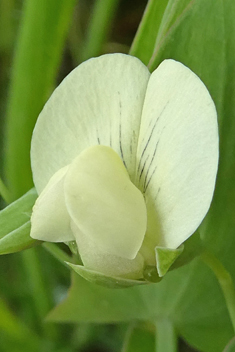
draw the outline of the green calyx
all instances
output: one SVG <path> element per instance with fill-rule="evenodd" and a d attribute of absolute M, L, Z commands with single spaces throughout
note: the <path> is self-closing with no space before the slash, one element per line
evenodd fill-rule
<path fill-rule="evenodd" d="M 134 280 L 118 277 L 112 277 L 93 270 L 88 269 L 81 265 L 77 265 L 67 262 L 66 264 L 77 273 L 85 279 L 93 283 L 103 286 L 111 288 L 125 288 L 134 286 L 147 284 L 149 282 L 147 282 L 143 280 Z"/>
<path fill-rule="evenodd" d="M 181 245 L 179 248 L 175 249 L 166 248 L 157 246 L 155 249 L 156 262 L 156 266 L 159 277 L 163 277 L 167 272 L 178 257 L 180 256 L 184 249 L 184 245 Z"/>

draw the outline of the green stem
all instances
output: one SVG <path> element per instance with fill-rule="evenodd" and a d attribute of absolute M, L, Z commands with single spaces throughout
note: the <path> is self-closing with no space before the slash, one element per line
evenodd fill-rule
<path fill-rule="evenodd" d="M 159 352 L 177 352 L 178 348 L 177 347 L 178 342 L 176 333 L 173 324 L 168 320 L 158 320 L 156 323 L 156 351 Z"/>
<path fill-rule="evenodd" d="M 106 40 L 114 17 L 120 0 L 96 0 L 93 11 L 87 32 L 87 36 L 82 53 L 81 57 L 83 62 L 84 61 L 91 57 L 99 55 L 101 51 L 103 44 Z"/>
<path fill-rule="evenodd" d="M 75 4 L 75 0 L 60 1 L 56 0 L 37 1 L 25 0 L 23 3 L 22 18 L 11 73 L 11 82 L 8 95 L 8 99 L 5 123 L 5 131 L 4 141 L 5 145 L 4 164 L 5 179 L 14 199 L 16 199 L 26 192 L 33 184 L 30 163 L 30 147 L 32 132 L 37 118 L 50 93 L 55 82 L 64 46 L 67 31 L 70 24 L 71 15 Z"/>
<path fill-rule="evenodd" d="M 228 311 L 230 316 L 234 331 L 235 333 L 235 291 L 233 281 L 231 276 L 228 271 L 227 271 L 219 260 L 211 253 L 207 251 L 205 251 L 201 256 L 201 258 L 210 268 L 214 273 L 219 283 L 223 293 L 226 303 Z"/>
<path fill-rule="evenodd" d="M 134 39 L 130 49 L 129 54 L 137 57 L 147 66 L 153 54 L 156 40 L 156 38 L 158 35 L 159 27 L 162 21 L 167 4 L 169 0 L 149 0 L 148 2 L 142 18 Z"/>
<path fill-rule="evenodd" d="M 11 200 L 10 192 L 8 190 L 3 182 L 1 178 L 0 179 L 0 196 L 2 196 L 2 197 L 7 204 L 9 204 Z"/>
<path fill-rule="evenodd" d="M 46 250 L 55 258 L 65 266 L 68 268 L 70 267 L 64 262 L 71 262 L 72 258 L 68 255 L 55 244 L 47 242 L 46 242 L 41 246 L 43 246 L 45 250 Z"/>
<path fill-rule="evenodd" d="M 41 324 L 41 329 L 47 337 L 51 337 L 55 335 L 55 330 L 53 326 L 44 324 L 44 319 L 53 305 L 53 299 L 49 289 L 48 289 L 44 279 L 43 274 L 41 270 L 41 267 L 36 249 L 32 248 L 32 249 L 25 251 L 21 253 L 23 261 L 24 270 L 26 271 L 26 275 L 27 279 L 35 305 L 35 310 Z"/>
<path fill-rule="evenodd" d="M 83 41 L 83 35 L 81 27 L 81 18 L 83 14 L 80 10 L 79 5 L 75 6 L 72 22 L 70 28 L 68 39 L 68 44 L 74 66 L 77 66 L 81 61 L 81 49 Z"/>
<path fill-rule="evenodd" d="M 123 345 L 121 351 L 121 352 L 125 352 L 128 351 L 129 344 L 134 330 L 136 326 L 136 322 L 133 322 L 129 324 L 125 334 Z"/>
<path fill-rule="evenodd" d="M 52 302 L 51 297 L 48 296 L 48 293 L 46 288 L 41 270 L 41 265 L 40 265 L 37 253 L 35 249 L 31 249 L 26 251 L 22 252 L 24 266 L 27 273 L 27 277 L 32 290 L 34 294 L 33 296 L 35 300 L 37 312 L 40 319 L 44 318 L 52 306 Z M 37 275 L 34 274 L 37 273 Z"/>
<path fill-rule="evenodd" d="M 194 3 L 195 5 L 196 0 L 191 0 L 185 7 L 180 10 L 182 10 L 174 20 L 174 14 L 176 6 L 181 3 L 177 0 L 174 4 L 173 0 L 169 2 L 169 6 L 166 12 L 166 17 L 167 18 L 162 21 L 162 26 L 159 30 L 158 39 L 157 37 L 156 41 L 153 54 L 147 66 L 151 72 L 160 64 L 159 60 L 160 56 L 164 47 L 168 41 L 172 33 L 178 28 L 185 18 L 187 16 L 188 16 L 193 9 Z"/>
<path fill-rule="evenodd" d="M 0 50 L 1 54 L 5 55 L 7 54 L 8 55 L 12 47 L 14 39 L 14 34 L 15 30 L 13 20 L 13 15 L 15 8 L 15 0 L 1 0 L 0 3 Z"/>

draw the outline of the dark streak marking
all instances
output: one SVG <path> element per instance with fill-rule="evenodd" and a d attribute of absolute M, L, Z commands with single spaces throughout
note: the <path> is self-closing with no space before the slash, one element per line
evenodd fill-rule
<path fill-rule="evenodd" d="M 137 142 L 136 133 L 134 129 L 132 133 L 132 138 L 135 144 Z"/>
<path fill-rule="evenodd" d="M 156 144 L 154 152 L 151 160 L 147 171 L 145 177 L 144 184 L 145 192 L 146 190 L 146 186 L 145 188 L 147 179 L 151 166 L 153 161 L 156 153 L 159 142 L 159 139 L 158 142 Z M 148 183 L 149 185 L 149 182 Z"/>
<path fill-rule="evenodd" d="M 150 182 L 153 176 L 154 175 L 157 168 L 157 165 L 154 169 L 154 170 L 151 175 L 144 190 L 144 192 L 146 192 Z"/>
<path fill-rule="evenodd" d="M 138 173 L 139 171 L 140 165 L 145 152 L 150 141 L 154 131 L 157 123 L 165 110 L 169 103 L 169 101 L 168 101 L 162 110 L 155 122 L 149 137 L 144 149 L 142 152 L 140 159 L 139 165 L 138 168 Z"/>
<path fill-rule="evenodd" d="M 155 201 L 156 200 L 161 189 L 161 187 L 159 187 L 155 197 Z"/>
<path fill-rule="evenodd" d="M 110 147 L 112 147 L 112 134 L 111 121 L 110 122 Z"/>
<path fill-rule="evenodd" d="M 143 151 L 142 152 L 139 163 L 137 172 L 139 172 L 140 167 L 142 159 L 147 147 L 151 137 L 151 134 L 147 142 Z"/>
<path fill-rule="evenodd" d="M 97 138 L 98 144 L 102 144 L 100 142 L 100 139 L 98 135 L 98 129 L 96 129 L 97 134 Z"/>
<path fill-rule="evenodd" d="M 145 167 L 147 161 L 149 157 L 149 155 L 148 155 L 144 163 L 140 173 L 139 180 L 140 180 Z"/>
<path fill-rule="evenodd" d="M 123 152 L 122 145 L 121 141 L 122 137 L 121 124 L 119 124 L 119 144 L 121 155 L 123 162 L 123 163 L 125 166 L 126 168 L 126 164 L 124 158 Z"/>
<path fill-rule="evenodd" d="M 120 92 L 118 92 L 119 97 L 119 101 L 120 115 L 119 130 L 119 143 L 120 151 L 124 166 L 126 167 L 126 163 L 125 163 L 123 151 L 122 144 L 122 136 L 121 121 L 121 114 L 122 106 L 120 98 Z"/>
<path fill-rule="evenodd" d="M 119 142 L 120 150 L 122 158 L 123 158 L 123 153 L 121 141 L 122 136 L 121 125 L 120 123 L 119 125 Z"/>

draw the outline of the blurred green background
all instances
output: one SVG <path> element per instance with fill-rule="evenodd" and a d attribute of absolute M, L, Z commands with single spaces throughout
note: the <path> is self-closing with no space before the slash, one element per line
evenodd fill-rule
<path fill-rule="evenodd" d="M 160 0 L 150 1 L 151 6 L 146 22 L 142 22 L 142 30 L 131 45 L 148 1 L 141 0 L 0 0 L 0 174 L 10 191 L 5 200 L 13 201 L 33 186 L 30 168 L 29 150 L 32 130 L 39 113 L 52 91 L 73 68 L 90 57 L 112 52 L 130 52 L 140 58 L 153 70 L 165 58 L 170 57 L 180 60 L 196 72 L 207 85 L 215 101 L 219 117 L 221 136 L 221 164 L 215 198 L 210 212 L 200 230 L 209 248 L 218 256 L 235 278 L 234 241 L 235 235 L 234 205 L 235 185 L 234 178 L 235 140 L 234 136 L 235 126 L 234 41 L 235 29 L 233 16 L 235 9 L 233 0 Z M 52 319 L 64 322 L 56 324 L 46 319 L 48 312 L 66 297 L 70 282 L 70 271 L 56 260 L 41 246 L 19 253 L 0 256 L 0 351 L 45 351 L 118 352 L 158 351 L 155 339 L 155 322 L 148 322 L 148 314 L 138 316 L 138 302 L 130 288 L 130 308 L 132 300 L 136 311 L 130 324 L 128 312 L 124 323 L 113 324 L 120 319 L 117 313 L 103 314 L 91 295 L 101 300 L 106 296 L 109 304 L 115 303 L 115 294 L 90 286 L 82 279 L 75 279 L 70 294 L 73 298 L 72 310 L 81 312 L 81 316 L 71 319 L 74 323 L 69 323 L 62 304 Z M 158 317 L 173 319 L 179 333 L 188 343 L 179 338 L 178 351 L 183 352 L 197 351 L 190 344 L 205 352 L 218 352 L 232 336 L 232 330 L 222 295 L 214 276 L 198 260 L 169 276 L 159 288 L 141 291 L 149 302 L 155 302 L 155 295 L 163 304 L 163 308 L 153 306 Z M 120 293 L 124 302 L 128 306 L 128 293 Z M 165 308 L 164 296 L 172 305 L 169 309 Z M 1 210 L 7 203 L 0 197 Z M 176 292 L 180 292 L 179 299 L 174 300 Z M 61 245 L 61 249 L 68 252 L 66 245 Z M 186 281 L 185 286 L 182 295 L 180 289 Z M 166 347 L 165 352 L 177 352 L 170 349 Z M 106 320 L 113 323 L 97 324 Z M 79 293 L 79 285 L 85 290 Z"/>

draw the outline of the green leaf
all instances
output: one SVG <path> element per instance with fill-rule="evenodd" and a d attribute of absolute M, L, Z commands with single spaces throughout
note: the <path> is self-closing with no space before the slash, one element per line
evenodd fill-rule
<path fill-rule="evenodd" d="M 138 292 L 132 292 L 134 288 L 122 289 L 111 289 L 94 284 L 81 277 L 81 276 L 74 272 L 72 275 L 72 286 L 69 292 L 68 298 L 65 300 L 50 313 L 47 318 L 49 321 L 66 322 L 93 322 L 98 323 L 119 322 L 131 320 L 136 318 L 137 312 L 136 314 L 137 305 L 138 303 L 138 315 L 145 316 L 145 307 L 143 307 L 143 301 Z M 131 294 L 127 294 L 129 290 Z"/>
<path fill-rule="evenodd" d="M 181 245 L 180 247 L 176 249 L 172 249 L 161 247 L 156 247 L 155 250 L 156 261 L 157 265 L 157 269 L 159 276 L 159 277 L 163 277 L 167 272 L 170 268 L 171 266 L 182 253 L 184 249 L 184 245 Z"/>
<path fill-rule="evenodd" d="M 37 197 L 36 190 L 33 188 L 23 196 L 8 206 L 0 212 L 0 254 L 4 254 L 11 253 L 25 249 L 37 244 L 41 242 L 32 239 L 29 234 L 30 234 L 30 226 L 31 228 L 30 219 L 33 206 Z"/>
<path fill-rule="evenodd" d="M 23 16 L 13 66 L 6 121 L 5 160 L 5 179 L 7 179 L 10 191 L 15 199 L 20 196 L 32 186 L 32 180 L 29 155 L 31 136 L 36 119 L 48 97 L 55 83 L 56 74 L 57 74 L 67 31 L 70 23 L 70 19 L 76 0 L 65 0 L 59 1 L 55 0 L 39 1 L 26 0 L 24 3 Z"/>
<path fill-rule="evenodd" d="M 167 5 L 167 0 L 158 0 L 160 1 L 153 0 L 149 0 L 142 19 L 131 47 L 129 54 L 138 57 L 143 63 L 147 65 L 153 53 L 158 32 L 162 17 L 165 9 Z"/>
<path fill-rule="evenodd" d="M 87 280 L 95 284 L 99 284 L 99 285 L 111 288 L 122 288 L 134 286 L 139 285 L 144 285 L 148 283 L 146 281 L 134 280 L 126 279 L 118 277 L 110 277 L 99 272 L 87 269 L 83 266 L 81 265 L 77 265 L 67 262 L 68 265 L 77 273 Z"/>
<path fill-rule="evenodd" d="M 200 237 L 199 231 L 196 231 L 193 235 L 188 238 L 184 243 L 184 249 L 180 256 L 177 258 L 170 268 L 170 270 L 173 270 L 191 262 L 197 256 L 202 253 L 203 247 L 202 241 Z"/>
<path fill-rule="evenodd" d="M 123 346 L 121 352 L 151 352 L 155 351 L 155 340 L 153 332 L 149 330 L 142 328 L 139 326 L 135 327 L 132 323 L 126 333 L 126 338 Z"/>
<path fill-rule="evenodd" d="M 29 248 L 38 244 L 42 242 L 38 241 L 37 241 L 31 238 L 30 235 L 31 222 L 29 221 L 24 224 L 18 228 L 14 230 L 5 236 L 1 239 L 0 240 L 0 255 L 3 254 L 7 254 L 16 252 Z"/>
<path fill-rule="evenodd" d="M 13 231 L 30 220 L 32 209 L 37 197 L 37 193 L 34 187 L 20 198 L 12 203 L 1 211 L 0 212 L 0 238 L 4 237 L 4 236 Z"/>
<path fill-rule="evenodd" d="M 235 336 L 228 344 L 224 350 L 223 352 L 235 352 Z"/>
<path fill-rule="evenodd" d="M 189 265 L 170 272 L 158 283 L 125 289 L 113 290 L 88 282 L 77 275 L 73 275 L 73 283 L 67 299 L 54 309 L 50 314 L 48 318 L 53 321 L 60 322 L 86 322 L 105 323 L 138 320 L 151 320 L 153 321 L 160 320 L 164 317 L 168 317 L 180 335 L 193 342 L 194 346 L 205 352 L 220 352 L 233 335 L 233 330 L 229 318 L 222 294 L 215 278 L 209 269 L 198 258 Z"/>
<path fill-rule="evenodd" d="M 188 16 L 193 5 L 196 0 L 159 0 L 157 1 L 153 0 L 149 0 L 145 11 L 132 45 L 130 51 L 130 55 L 136 56 L 144 63 L 148 65 L 151 58 L 155 51 L 162 42 L 167 35 L 183 22 L 184 18 Z"/>

